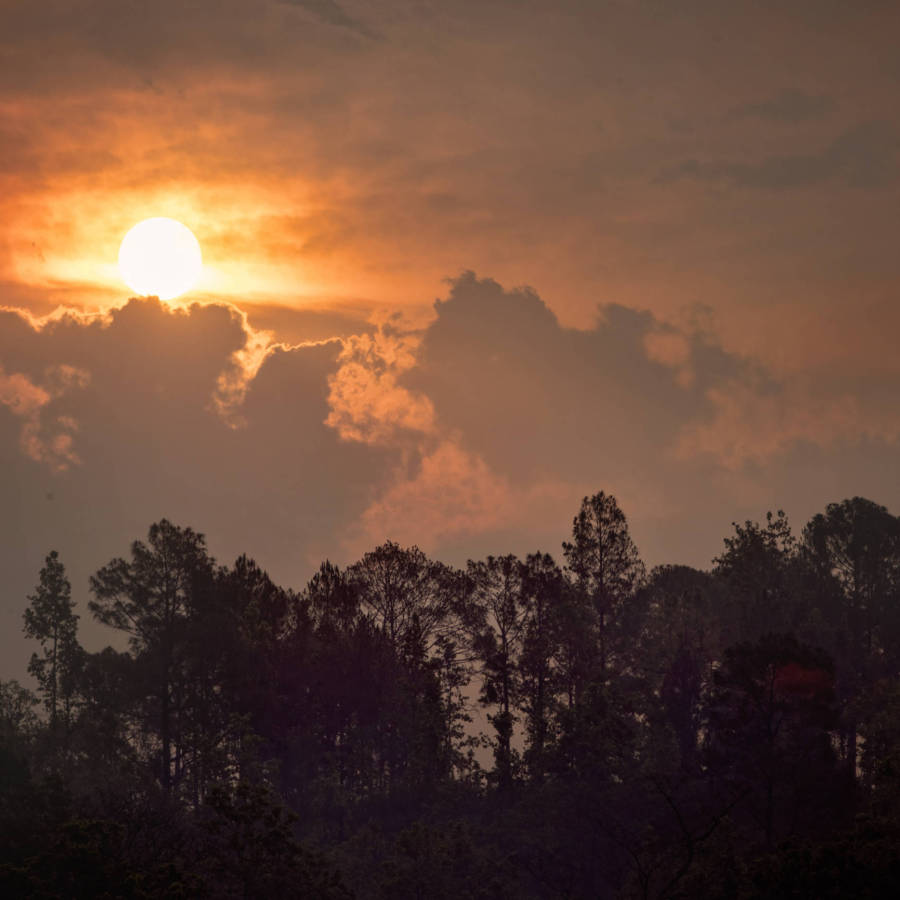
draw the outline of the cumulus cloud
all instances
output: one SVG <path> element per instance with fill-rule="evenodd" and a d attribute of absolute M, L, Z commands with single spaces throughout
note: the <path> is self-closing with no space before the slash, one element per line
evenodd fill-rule
<path fill-rule="evenodd" d="M 80 557 L 112 552 L 163 515 L 210 532 L 226 554 L 252 548 L 247 528 L 264 536 L 257 544 L 258 555 L 287 581 L 306 573 L 313 557 L 328 553 L 329 540 L 355 522 L 370 500 L 371 485 L 397 462 L 387 451 L 343 442 L 327 424 L 328 377 L 336 371 L 341 347 L 337 342 L 293 346 L 269 345 L 245 329 L 244 319 L 227 306 L 213 305 L 173 309 L 151 300 L 136 300 L 102 317 L 59 316 L 38 326 L 13 312 L 0 313 L 0 358 L 3 362 L 2 404 L 16 414 L 0 420 L 0 444 L 4 449 L 3 499 L 8 509 L 20 508 L 18 521 L 32 551 L 78 539 Z M 53 517 L 42 515 L 47 492 L 55 496 Z M 67 360 L 68 369 L 52 361 Z"/>
<path fill-rule="evenodd" d="M 618 478 L 642 464 L 651 465 L 660 448 L 668 446 L 684 423 L 702 415 L 707 407 L 706 388 L 743 370 L 745 362 L 728 354 L 700 332 L 681 333 L 657 321 L 651 314 L 617 305 L 603 306 L 594 329 L 584 330 L 563 327 L 538 295 L 531 289 L 504 290 L 497 282 L 467 274 L 453 282 L 448 299 L 436 304 L 436 319 L 423 334 L 416 367 L 407 372 L 403 383 L 431 398 L 440 425 L 462 435 L 463 445 L 520 483 L 547 476 L 582 483 L 599 477 Z"/>
<path fill-rule="evenodd" d="M 464 449 L 454 439 L 446 439 L 424 454 L 411 473 L 407 467 L 398 467 L 392 480 L 362 515 L 352 546 L 362 548 L 388 539 L 432 549 L 475 536 L 507 532 L 521 526 L 523 522 L 538 522 L 549 513 L 554 521 L 562 521 L 574 510 L 578 492 L 565 482 L 547 480 L 528 485 L 515 485 L 504 475 L 491 469 L 482 458 Z"/>
<path fill-rule="evenodd" d="M 705 326 L 679 328 L 643 312 L 615 305 L 600 306 L 596 326 L 588 330 L 565 328 L 532 289 L 508 289 L 468 272 L 452 282 L 448 298 L 435 303 L 435 318 L 419 335 L 394 338 L 396 358 L 386 362 L 383 347 L 394 345 L 388 338 L 346 343 L 340 368 L 331 380 L 329 423 L 350 440 L 406 449 L 389 480 L 376 486 L 352 546 L 385 534 L 430 546 L 458 542 L 462 535 L 491 535 L 541 520 L 562 523 L 581 495 L 603 487 L 626 499 L 639 521 L 675 521 L 690 505 L 742 507 L 767 494 L 766 481 L 790 480 L 797 448 L 814 446 L 824 453 L 871 444 L 894 449 L 900 439 L 900 422 L 889 401 L 892 387 L 776 376 L 757 363 L 725 351 Z M 759 475 L 764 464 L 771 478 Z"/>
<path fill-rule="evenodd" d="M 267 357 L 277 345 L 274 340 L 274 332 L 253 328 L 250 324 L 247 315 L 235 309 L 235 314 L 241 318 L 245 339 L 244 344 L 232 353 L 227 365 L 218 377 L 212 400 L 216 408 L 225 421 L 234 427 L 245 425 L 246 421 L 240 412 L 248 387 Z"/>
<path fill-rule="evenodd" d="M 642 503 L 642 513 L 660 505 L 661 490 L 647 487 L 645 470 L 659 473 L 665 452 L 675 441 L 683 424 L 712 410 L 705 389 L 744 370 L 746 363 L 723 352 L 704 332 L 681 332 L 645 313 L 613 305 L 603 307 L 594 330 L 565 329 L 533 289 L 504 290 L 497 282 L 468 273 L 452 281 L 448 299 L 435 302 L 435 319 L 419 333 L 386 326 L 373 335 L 345 341 L 337 370 L 330 378 L 328 422 L 345 439 L 376 447 L 403 447 L 403 453 L 388 479 L 374 486 L 372 500 L 349 539 L 353 549 L 388 536 L 433 550 L 441 546 L 472 546 L 473 535 L 498 536 L 518 547 L 524 534 L 546 534 L 551 523 L 560 536 L 581 496 L 603 486 Z"/>
<path fill-rule="evenodd" d="M 410 432 L 426 435 L 434 434 L 435 427 L 433 406 L 428 398 L 401 385 L 399 379 L 416 364 L 415 349 L 418 342 L 417 334 L 402 331 L 388 324 L 381 327 L 375 334 L 351 336 L 345 340 L 338 371 L 329 377 L 329 414 L 325 422 L 337 430 L 342 439 L 374 444 L 392 443 Z"/>
<path fill-rule="evenodd" d="M 620 498 L 648 561 L 709 562 L 729 521 L 777 506 L 809 512 L 828 500 L 866 491 L 865 473 L 895 470 L 900 438 L 896 380 L 872 374 L 871 380 L 779 378 L 755 362 L 725 351 L 706 326 L 680 326 L 616 303 L 601 305 L 591 329 L 566 328 L 532 288 L 513 288 L 467 273 L 454 280 L 427 325 L 414 328 L 395 317 L 339 339 L 288 344 L 251 327 L 244 315 L 221 303 L 173 309 L 152 300 L 135 300 L 102 316 L 61 313 L 40 320 L 0 309 L 0 451 L 3 467 L 0 501 L 11 513 L 0 525 L 0 567 L 10 572 L 10 591 L 25 596 L 48 548 L 58 548 L 78 584 L 162 516 L 207 532 L 214 552 L 225 560 L 247 550 L 282 581 L 297 586 L 324 557 L 344 564 L 385 538 L 418 545 L 456 564 L 488 552 L 554 551 L 566 536 L 581 497 L 603 488 Z"/>

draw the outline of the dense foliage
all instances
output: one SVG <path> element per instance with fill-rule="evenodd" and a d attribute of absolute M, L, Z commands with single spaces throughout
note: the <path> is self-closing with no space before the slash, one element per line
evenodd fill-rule
<path fill-rule="evenodd" d="M 388 542 L 343 571 L 326 561 L 302 592 L 280 588 L 247 556 L 224 568 L 210 557 L 203 535 L 163 520 L 91 578 L 91 614 L 123 635 L 126 649 L 87 653 L 79 644 L 70 586 L 57 553 L 50 553 L 24 614 L 25 635 L 40 645 L 29 666 L 35 693 L 14 681 L 0 684 L 0 887 L 5 897 L 648 898 L 900 896 L 900 519 L 861 497 L 830 505 L 796 536 L 782 513 L 736 526 L 710 572 L 665 565 L 647 573 L 614 497 L 601 493 L 584 500 L 559 565 L 550 555 L 488 557 L 457 570 Z"/>

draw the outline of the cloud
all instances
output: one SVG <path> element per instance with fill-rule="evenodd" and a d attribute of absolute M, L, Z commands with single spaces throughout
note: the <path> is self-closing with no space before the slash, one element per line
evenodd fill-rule
<path fill-rule="evenodd" d="M 763 465 L 776 469 L 802 444 L 828 451 L 869 441 L 896 447 L 900 430 L 892 399 L 900 385 L 873 374 L 866 384 L 776 376 L 757 363 L 724 350 L 705 325 L 675 326 L 646 312 L 614 304 L 600 305 L 592 329 L 564 327 L 536 292 L 465 274 L 453 280 L 427 326 L 414 328 L 391 316 L 367 332 L 329 341 L 287 344 L 251 327 L 247 316 L 221 303 L 173 309 L 154 301 L 133 301 L 102 316 L 58 312 L 41 320 L 6 311 L 0 324 L 0 400 L 17 424 L 16 442 L 22 457 L 92 489 L 114 509 L 131 509 L 138 521 L 179 513 L 201 529 L 208 520 L 237 547 L 248 522 L 265 523 L 266 546 L 280 565 L 340 554 L 388 535 L 459 546 L 483 534 L 542 535 L 552 521 L 565 523 L 579 497 L 600 487 L 634 499 L 636 515 L 678 517 L 687 496 L 701 494 L 711 478 L 741 476 Z"/>
<path fill-rule="evenodd" d="M 841 477 L 852 478 L 854 452 L 862 459 L 876 445 L 897 455 L 900 423 L 891 400 L 900 384 L 881 375 L 856 385 L 838 377 L 814 379 L 775 375 L 757 362 L 726 352 L 705 325 L 677 327 L 644 312 L 612 304 L 600 307 L 596 326 L 587 330 L 563 327 L 533 289 L 506 290 L 495 281 L 467 273 L 452 281 L 448 298 L 435 303 L 435 319 L 419 334 L 395 338 L 400 365 L 387 364 L 374 341 L 347 344 L 329 396 L 329 422 L 346 439 L 405 450 L 389 480 L 373 486 L 373 497 L 350 541 L 355 549 L 383 534 L 429 546 L 472 547 L 476 535 L 519 549 L 523 534 L 562 534 L 580 497 L 601 487 L 621 497 L 642 528 L 654 528 L 651 546 L 681 540 L 663 532 L 693 508 L 694 529 L 703 508 L 714 518 L 722 507 L 733 510 L 765 503 L 774 485 L 809 479 L 797 457 L 800 447 L 827 455 L 842 452 Z M 379 345 L 391 346 L 383 334 Z"/>
<path fill-rule="evenodd" d="M 619 497 L 647 560 L 705 563 L 714 555 L 728 522 L 778 506 L 812 512 L 815 504 L 866 490 L 865 473 L 895 470 L 900 430 L 896 409 L 898 379 L 873 373 L 868 379 L 778 377 L 753 361 L 725 351 L 706 325 L 678 325 L 618 304 L 600 305 L 593 328 L 564 327 L 533 288 L 513 288 L 467 273 L 453 280 L 430 321 L 414 328 L 399 317 L 386 317 L 367 332 L 319 342 L 272 342 L 229 305 L 213 304 L 174 309 L 153 300 L 134 300 L 101 316 L 60 312 L 42 319 L 0 309 L 0 501 L 10 514 L 0 522 L 0 568 L 9 574 L 9 596 L 25 596 L 48 548 L 59 549 L 83 601 L 86 577 L 162 516 L 208 533 L 213 551 L 225 561 L 246 550 L 283 583 L 299 587 L 322 558 L 345 563 L 386 538 L 419 545 L 455 564 L 488 552 L 555 551 L 566 536 L 581 497 L 603 488 Z"/>
<path fill-rule="evenodd" d="M 377 37 L 375 32 L 360 20 L 348 14 L 345 9 L 333 0 L 279 0 L 284 4 L 301 8 L 308 11 L 325 23 L 352 31 L 370 38 Z"/>
<path fill-rule="evenodd" d="M 802 91 L 788 89 L 769 99 L 745 103 L 734 107 L 727 113 L 726 118 L 733 119 L 755 118 L 773 122 L 782 122 L 794 124 L 817 118 L 823 117 L 834 110 L 836 105 L 832 97 L 822 94 L 809 94 Z"/>
<path fill-rule="evenodd" d="M 508 549 L 536 548 L 551 533 L 551 547 L 559 542 L 581 497 L 604 486 L 637 505 L 640 516 L 664 509 L 662 481 L 691 465 L 665 456 L 684 423 L 712 413 L 706 389 L 744 371 L 748 364 L 723 352 L 703 331 L 681 332 L 645 313 L 614 305 L 604 307 L 594 330 L 565 329 L 532 288 L 505 290 L 497 282 L 467 273 L 451 281 L 448 299 L 435 302 L 436 317 L 420 332 L 384 327 L 374 336 L 346 341 L 337 372 L 330 379 L 328 423 L 346 440 L 403 451 L 389 478 L 373 486 L 372 500 L 347 538 L 353 550 L 388 536 L 436 551 L 449 546 L 454 553 L 475 552 L 478 536 Z"/>
<path fill-rule="evenodd" d="M 102 317 L 64 315 L 35 325 L 15 313 L 0 314 L 0 359 L 4 360 L 3 400 L 29 425 L 22 446 L 30 456 L 52 463 L 67 492 L 87 492 L 83 507 L 97 510 L 97 527 L 114 547 L 117 534 L 129 533 L 164 515 L 202 528 L 211 522 L 224 545 L 236 550 L 243 542 L 247 520 L 266 524 L 266 542 L 281 566 L 304 565 L 314 543 L 319 548 L 367 506 L 372 481 L 395 462 L 386 451 L 345 444 L 327 424 L 328 377 L 336 371 L 341 346 L 336 342 L 291 346 L 271 345 L 229 306 L 213 305 L 173 309 L 152 300 L 134 300 Z M 18 479 L 27 493 L 45 478 L 24 455 L 6 472 L 5 490 Z M 77 469 L 61 470 L 76 451 L 81 462 Z M 66 360 L 70 369 L 57 368 L 52 360 Z M 79 515 L 74 498 L 68 516 Z"/>
<path fill-rule="evenodd" d="M 728 160 L 706 160 L 690 159 L 662 171 L 656 179 L 661 183 L 670 183 L 687 179 L 730 183 L 738 187 L 786 190 L 837 182 L 858 188 L 878 188 L 890 183 L 896 178 L 898 145 L 896 129 L 884 122 L 870 122 L 848 129 L 819 153 L 769 156 L 757 164 Z"/>
<path fill-rule="evenodd" d="M 90 379 L 86 371 L 63 364 L 48 367 L 44 374 L 43 385 L 36 384 L 27 376 L 19 372 L 6 374 L 0 364 L 0 405 L 6 406 L 21 422 L 19 444 L 23 453 L 35 462 L 44 463 L 54 472 L 62 472 L 80 461 L 73 444 L 73 435 L 79 429 L 76 420 L 70 416 L 52 413 L 52 402 L 62 397 L 70 390 L 85 387 Z"/>
<path fill-rule="evenodd" d="M 785 455 L 799 445 L 810 445 L 827 450 L 843 445 L 876 442 L 900 449 L 900 413 L 893 402 L 879 402 L 886 386 L 877 384 L 859 385 L 855 391 L 848 390 L 848 385 L 817 385 L 806 379 L 796 377 L 777 385 L 735 381 L 710 388 L 707 395 L 715 411 L 708 421 L 686 424 L 676 443 L 676 455 L 690 459 L 700 454 L 708 454 L 729 470 L 739 470 L 748 465 L 764 466 Z M 900 382 L 893 389 L 900 389 Z"/>
<path fill-rule="evenodd" d="M 240 412 L 249 386 L 270 353 L 278 346 L 274 340 L 274 334 L 270 331 L 253 329 L 246 314 L 235 310 L 235 314 L 241 316 L 243 329 L 246 336 L 244 344 L 233 352 L 228 361 L 227 368 L 219 374 L 212 400 L 222 418 L 235 428 L 247 424 Z"/>
<path fill-rule="evenodd" d="M 402 386 L 398 380 L 415 365 L 415 351 L 417 336 L 386 324 L 374 334 L 352 336 L 346 339 L 340 357 L 340 367 L 329 379 L 329 413 L 325 423 L 337 431 L 344 440 L 375 444 L 392 443 L 410 432 L 431 436 L 435 429 L 433 406 L 428 398 Z"/>
<path fill-rule="evenodd" d="M 14 373 L 8 376 L 0 370 L 0 403 L 6 406 L 17 416 L 32 417 L 49 401 L 50 396 L 45 390 L 35 385 L 25 376 L 20 373 Z"/>
<path fill-rule="evenodd" d="M 561 506 L 568 512 L 575 507 L 571 486 L 558 482 L 542 482 L 523 487 L 514 485 L 503 475 L 494 471 L 479 457 L 467 451 L 452 439 L 447 439 L 422 456 L 411 474 L 406 467 L 399 467 L 392 482 L 364 512 L 351 545 L 362 549 L 387 539 L 431 549 L 456 540 L 508 530 L 524 521 L 536 521 L 551 508 L 556 514 Z"/>
<path fill-rule="evenodd" d="M 659 449 L 671 443 L 684 423 L 703 415 L 707 407 L 705 389 L 743 370 L 747 363 L 725 353 L 700 332 L 680 333 L 659 323 L 651 314 L 612 304 L 602 307 L 596 326 L 588 331 L 563 327 L 537 294 L 528 288 L 506 291 L 497 283 L 468 273 L 452 282 L 449 299 L 436 303 L 436 318 L 422 336 L 416 366 L 403 377 L 403 384 L 431 398 L 439 426 L 461 435 L 464 446 L 519 483 L 550 475 L 580 483 L 601 477 L 615 478 L 643 462 L 650 466 Z"/>

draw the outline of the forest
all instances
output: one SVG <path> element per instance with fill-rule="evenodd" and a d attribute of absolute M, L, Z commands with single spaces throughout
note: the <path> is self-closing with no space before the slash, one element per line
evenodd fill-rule
<path fill-rule="evenodd" d="M 112 647 L 92 653 L 83 649 L 64 561 L 51 551 L 23 605 L 23 635 L 35 649 L 26 675 L 0 684 L 0 887 L 3 897 L 441 898 L 867 898 L 900 896 L 900 520 L 879 504 L 859 497 L 831 504 L 796 531 L 782 512 L 734 525 L 708 572 L 676 564 L 646 569 L 615 497 L 602 492 L 584 499 L 559 555 L 489 556 L 458 569 L 388 541 L 343 570 L 326 560 L 302 590 L 279 586 L 247 555 L 226 566 L 211 557 L 203 534 L 162 519 L 91 577 L 89 613 L 111 631 Z"/>

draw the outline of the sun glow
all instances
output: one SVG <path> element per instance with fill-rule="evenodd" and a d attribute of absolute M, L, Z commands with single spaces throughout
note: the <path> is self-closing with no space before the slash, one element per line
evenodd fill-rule
<path fill-rule="evenodd" d="M 154 295 L 163 300 L 171 300 L 191 289 L 197 281 L 203 268 L 200 246 L 192 231 L 181 223 L 169 218 L 157 217 L 143 220 L 130 229 L 123 239 L 119 251 L 119 268 L 123 279 L 130 288 L 141 295 Z"/>

